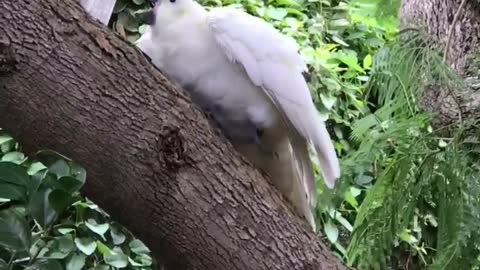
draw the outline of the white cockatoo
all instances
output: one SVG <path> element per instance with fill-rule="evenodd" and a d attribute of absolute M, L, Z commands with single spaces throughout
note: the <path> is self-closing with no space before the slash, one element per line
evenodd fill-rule
<path fill-rule="evenodd" d="M 151 59 L 152 63 L 189 92 L 194 102 L 204 109 L 210 111 L 214 119 L 237 150 L 253 163 L 256 167 L 268 174 L 275 187 L 291 202 L 298 213 L 304 217 L 315 231 L 315 221 L 312 211 L 316 198 L 315 182 L 312 165 L 309 155 L 309 146 L 313 145 L 318 157 L 322 173 L 327 187 L 333 188 L 336 180 L 340 175 L 339 163 L 328 132 L 315 107 L 308 87 L 302 73 L 306 70 L 306 66 L 298 52 L 299 48 L 294 40 L 282 34 L 265 21 L 239 10 L 229 7 L 215 8 L 208 11 L 198 3 L 192 0 L 162 0 L 151 2 L 152 8 L 146 17 L 149 27 L 136 44 Z"/>

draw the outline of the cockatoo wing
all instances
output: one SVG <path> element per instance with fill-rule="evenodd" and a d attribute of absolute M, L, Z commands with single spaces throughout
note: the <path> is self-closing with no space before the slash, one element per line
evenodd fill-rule
<path fill-rule="evenodd" d="M 306 70 L 306 66 L 298 52 L 299 48 L 293 39 L 283 35 L 267 22 L 239 10 L 227 7 L 212 9 L 207 18 L 207 23 L 215 40 L 228 59 L 243 66 L 247 74 L 254 84 L 262 88 L 276 106 L 285 119 L 290 129 L 292 147 L 296 158 L 301 165 L 299 169 L 304 175 L 302 183 L 307 189 L 312 203 L 315 199 L 314 180 L 311 171 L 311 166 L 305 139 L 313 144 L 318 155 L 322 172 L 327 186 L 333 188 L 335 181 L 340 175 L 338 160 L 332 143 L 324 123 L 320 118 L 312 100 L 308 86 L 302 74 Z"/>

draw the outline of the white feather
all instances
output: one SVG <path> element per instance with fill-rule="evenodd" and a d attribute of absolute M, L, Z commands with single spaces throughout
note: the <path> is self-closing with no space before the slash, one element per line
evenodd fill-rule
<path fill-rule="evenodd" d="M 208 16 L 207 22 L 211 29 L 215 39 L 229 58 L 243 65 L 251 80 L 258 86 L 263 88 L 286 119 L 304 139 L 309 140 L 314 146 L 319 158 L 323 176 L 328 187 L 333 189 L 335 181 L 340 175 L 340 171 L 337 157 L 332 142 L 323 122 L 319 117 L 311 97 L 308 87 L 301 73 L 307 68 L 298 52 L 298 45 L 290 38 L 281 34 L 269 24 L 262 20 L 241 11 L 229 8 L 218 8 L 212 10 Z M 251 58 L 256 59 L 253 64 Z M 300 156 L 304 156 L 303 152 Z"/>

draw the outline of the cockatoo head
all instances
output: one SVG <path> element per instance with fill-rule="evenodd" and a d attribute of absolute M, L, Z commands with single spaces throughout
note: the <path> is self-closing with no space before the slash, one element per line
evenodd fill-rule
<path fill-rule="evenodd" d="M 150 0 L 151 10 L 145 14 L 144 20 L 146 24 L 150 25 L 154 30 L 159 30 L 169 28 L 180 21 L 187 19 L 187 20 L 191 19 L 197 15 L 198 8 L 200 5 L 192 0 Z"/>

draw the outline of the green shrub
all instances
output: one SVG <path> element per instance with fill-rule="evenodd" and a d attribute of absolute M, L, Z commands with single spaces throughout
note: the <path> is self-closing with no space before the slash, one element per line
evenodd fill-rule
<path fill-rule="evenodd" d="M 129 267 L 126 269 L 152 269 L 152 260 L 149 249 L 122 226 L 113 222 L 105 212 L 91 201 L 80 196 L 79 191 L 86 182 L 87 172 L 77 163 L 48 150 L 37 153 L 42 162 L 28 158 L 20 150 L 18 145 L 13 138 L 2 132 L 0 137 L 0 269 L 43 269 L 47 270 L 66 269 L 70 270 L 79 269 L 108 269 Z"/>

